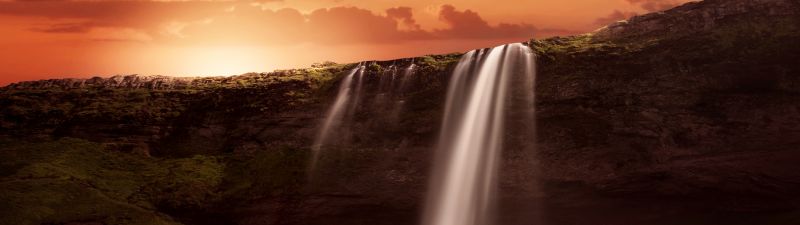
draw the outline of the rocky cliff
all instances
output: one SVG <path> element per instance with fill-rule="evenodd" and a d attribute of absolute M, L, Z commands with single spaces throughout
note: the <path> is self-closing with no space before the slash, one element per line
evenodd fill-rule
<path fill-rule="evenodd" d="M 18 224 L 416 224 L 429 173 L 449 75 L 460 55 L 456 54 L 367 63 L 362 100 L 346 129 L 336 135 L 339 140 L 321 163 L 321 169 L 310 182 L 305 170 L 311 143 L 342 78 L 354 65 L 325 64 L 313 68 L 219 78 L 180 78 L 133 76 L 24 82 L 0 90 L 0 152 L 5 160 L 0 165 L 0 219 Z M 499 219 L 504 224 L 645 224 L 790 224 L 800 220 L 798 207 L 800 144 L 800 29 L 800 3 L 792 0 L 706 0 L 616 23 L 590 34 L 526 42 L 538 54 L 536 153 L 518 144 L 535 137 L 508 134 L 503 160 Z M 399 69 L 413 64 L 417 67 L 404 85 L 386 85 Z M 395 117 L 386 98 L 403 104 Z M 509 130 L 521 129 L 513 121 L 524 118 L 510 117 Z"/>
<path fill-rule="evenodd" d="M 798 39 L 798 1 L 769 0 L 765 1 L 706 1 L 691 3 L 663 12 L 636 17 L 628 21 L 611 25 L 592 34 L 531 42 L 540 55 L 540 74 L 538 84 L 539 157 L 543 162 L 543 177 L 578 181 L 608 195 L 642 199 L 647 202 L 658 202 L 657 207 L 639 205 L 635 211 L 645 213 L 667 209 L 675 213 L 672 203 L 696 212 L 681 215 L 684 219 L 660 218 L 660 222 L 669 224 L 729 223 L 768 223 L 772 217 L 723 220 L 710 215 L 714 212 L 733 212 L 755 215 L 765 211 L 793 213 L 798 177 L 793 161 L 799 158 L 797 151 L 800 119 L 797 115 L 800 68 L 794 62 L 800 54 L 800 43 L 792 40 Z"/>

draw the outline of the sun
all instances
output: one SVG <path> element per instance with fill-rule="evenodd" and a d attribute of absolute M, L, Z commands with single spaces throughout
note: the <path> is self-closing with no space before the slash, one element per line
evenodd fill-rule
<path fill-rule="evenodd" d="M 221 47 L 192 47 L 183 51 L 181 55 L 185 55 L 182 64 L 184 68 L 182 69 L 187 75 L 198 76 L 222 76 L 237 75 L 249 72 L 264 72 L 272 70 L 265 54 L 258 49 L 254 48 L 235 46 L 223 46 Z"/>

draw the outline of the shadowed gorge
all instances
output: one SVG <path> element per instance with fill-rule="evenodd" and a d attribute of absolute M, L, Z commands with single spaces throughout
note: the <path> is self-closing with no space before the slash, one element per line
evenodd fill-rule
<path fill-rule="evenodd" d="M 492 224 L 513 225 L 620 224 L 675 225 L 700 224 L 794 224 L 800 221 L 800 151 L 800 13 L 800 3 L 793 0 L 706 0 L 620 21 L 588 34 L 526 41 L 460 53 L 344 64 L 322 63 L 306 68 L 224 77 L 180 78 L 136 75 L 18 82 L 0 89 L 0 220 L 0 224 L 150 224 L 327 225 L 331 224 L 398 225 Z"/>

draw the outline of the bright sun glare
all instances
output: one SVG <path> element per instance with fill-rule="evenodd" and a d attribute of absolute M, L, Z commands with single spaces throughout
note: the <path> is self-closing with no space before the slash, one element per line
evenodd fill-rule
<path fill-rule="evenodd" d="M 186 57 L 183 61 L 184 69 L 188 75 L 204 76 L 237 75 L 249 72 L 263 72 L 272 70 L 269 65 L 270 64 L 260 52 L 251 48 L 245 47 L 197 47 L 185 52 Z"/>

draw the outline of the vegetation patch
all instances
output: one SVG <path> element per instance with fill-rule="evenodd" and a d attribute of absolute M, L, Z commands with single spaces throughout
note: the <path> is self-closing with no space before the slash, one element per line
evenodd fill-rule
<path fill-rule="evenodd" d="M 105 224 L 179 224 L 167 215 L 158 212 L 157 208 L 202 208 L 215 199 L 218 187 L 222 180 L 224 166 L 218 157 L 197 156 L 190 158 L 164 160 L 138 157 L 134 155 L 104 150 L 101 145 L 82 140 L 65 138 L 60 140 L 41 143 L 31 143 L 5 140 L 0 149 L 0 155 L 4 160 L 0 165 L 0 169 L 3 176 L 0 180 L 0 218 L 4 218 L 3 224 L 18 224 L 16 225 L 80 222 L 99 222 Z"/>

